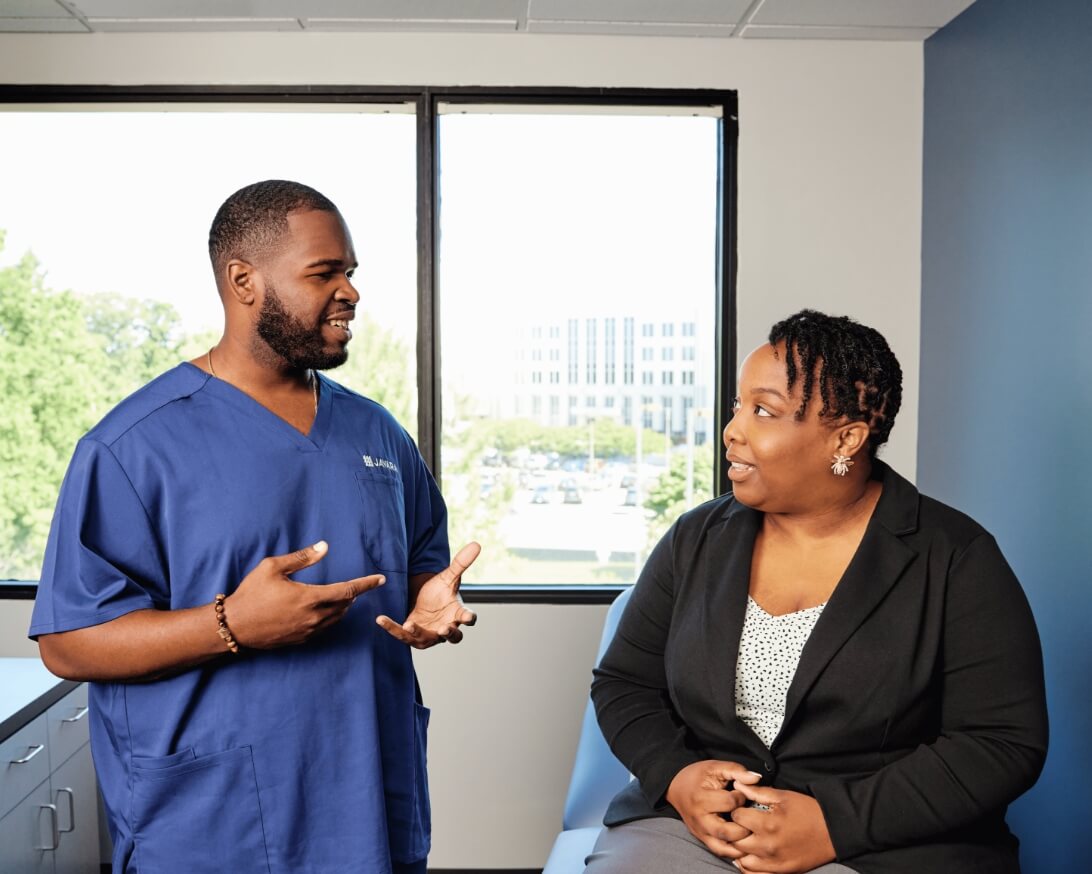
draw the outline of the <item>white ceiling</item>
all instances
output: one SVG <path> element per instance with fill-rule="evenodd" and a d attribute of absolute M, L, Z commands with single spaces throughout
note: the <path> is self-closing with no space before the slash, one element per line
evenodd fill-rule
<path fill-rule="evenodd" d="M 44 33 L 223 31 L 435 31 L 591 34 L 796 39 L 924 40 L 971 5 L 975 0 L 0 0 L 0 32 Z"/>

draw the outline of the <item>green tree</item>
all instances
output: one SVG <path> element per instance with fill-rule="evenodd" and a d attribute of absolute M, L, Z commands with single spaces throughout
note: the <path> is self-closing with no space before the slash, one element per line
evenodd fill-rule
<path fill-rule="evenodd" d="M 354 324 L 354 337 L 349 346 L 349 357 L 347 363 L 328 374 L 336 381 L 372 399 L 386 407 L 403 426 L 415 437 L 417 432 L 416 375 L 408 344 L 392 331 L 381 326 L 366 312 L 359 311 Z"/>
<path fill-rule="evenodd" d="M 0 394 L 6 401 L 0 428 L 0 578 L 37 578 L 57 491 L 76 441 L 120 399 L 178 360 L 179 317 L 169 305 L 105 295 L 82 298 L 69 291 L 56 291 L 45 287 L 37 260 L 29 252 L 13 266 L 0 269 Z"/>
<path fill-rule="evenodd" d="M 695 447 L 694 452 L 692 477 L 689 502 L 687 496 L 688 461 L 686 447 L 676 447 L 672 453 L 669 466 L 649 490 L 643 505 L 652 512 L 648 525 L 648 543 L 650 547 L 658 540 L 677 517 L 687 510 L 713 497 L 713 465 L 709 447 Z"/>

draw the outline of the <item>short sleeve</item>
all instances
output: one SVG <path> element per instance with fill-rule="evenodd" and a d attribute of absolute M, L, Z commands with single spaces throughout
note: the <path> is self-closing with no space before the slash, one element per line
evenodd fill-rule
<path fill-rule="evenodd" d="M 87 437 L 78 444 L 62 484 L 49 536 L 29 634 L 30 638 L 101 624 L 133 611 L 169 604 L 169 590 L 162 553 L 146 512 L 128 476 L 107 446 Z"/>
<path fill-rule="evenodd" d="M 409 548 L 408 575 L 440 572 L 450 564 L 450 552 L 447 531 L 447 513 L 446 506 L 434 479 L 412 441 L 407 435 L 411 447 L 413 460 L 413 475 L 406 484 L 406 526 Z"/>

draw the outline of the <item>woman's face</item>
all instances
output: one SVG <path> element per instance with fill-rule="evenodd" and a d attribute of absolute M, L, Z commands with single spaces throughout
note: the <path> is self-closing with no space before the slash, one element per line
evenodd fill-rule
<path fill-rule="evenodd" d="M 785 513 L 814 511 L 822 508 L 836 491 L 837 479 L 831 472 L 832 459 L 839 446 L 836 424 L 820 418 L 821 402 L 814 392 L 803 419 L 795 418 L 802 402 L 802 374 L 798 376 L 791 393 L 787 388 L 786 351 L 782 343 L 776 349 L 764 343 L 745 359 L 740 371 L 739 392 L 733 417 L 726 426 L 723 436 L 734 495 L 742 503 L 765 512 Z"/>

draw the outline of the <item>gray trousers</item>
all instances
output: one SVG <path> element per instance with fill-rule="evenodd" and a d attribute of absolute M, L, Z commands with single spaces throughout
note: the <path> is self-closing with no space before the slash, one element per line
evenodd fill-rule
<path fill-rule="evenodd" d="M 586 859 L 585 874 L 659 874 L 691 872 L 698 874 L 711 874 L 715 871 L 739 873 L 732 861 L 714 856 L 680 821 L 670 818 L 649 818 L 603 829 L 592 852 Z M 837 863 L 830 863 L 814 869 L 807 874 L 856 874 L 852 869 Z"/>

